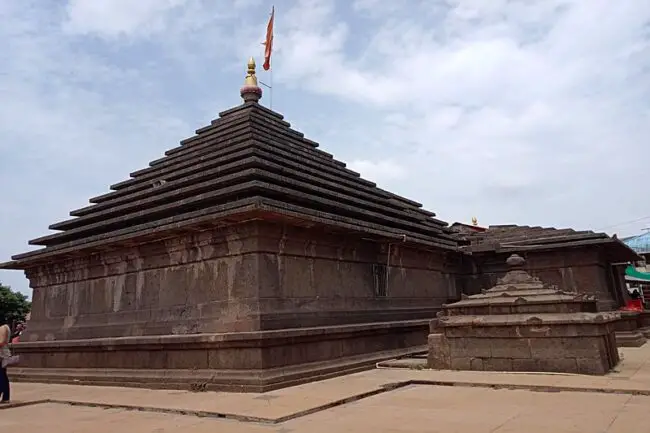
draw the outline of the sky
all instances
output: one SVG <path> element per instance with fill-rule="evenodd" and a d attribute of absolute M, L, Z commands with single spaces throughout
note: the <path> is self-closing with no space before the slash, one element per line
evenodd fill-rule
<path fill-rule="evenodd" d="M 650 225 L 647 179 L 650 129 L 650 2 L 633 0 L 303 0 L 277 2 L 272 76 L 258 68 L 260 80 L 273 85 L 273 107 L 294 127 L 379 186 L 418 201 L 445 221 L 469 222 L 475 215 L 480 225 L 511 223 L 598 230 L 621 236 L 637 234 Z M 264 37 L 272 0 L 0 0 L 0 186 L 0 262 L 29 249 L 26 241 L 48 233 L 48 227 L 120 181 L 217 117 L 219 112 L 237 105 L 249 55 L 262 62 Z M 29 295 L 28 282 L 20 271 L 0 271 L 0 281 Z M 270 105 L 270 92 L 266 89 L 262 104 Z"/>

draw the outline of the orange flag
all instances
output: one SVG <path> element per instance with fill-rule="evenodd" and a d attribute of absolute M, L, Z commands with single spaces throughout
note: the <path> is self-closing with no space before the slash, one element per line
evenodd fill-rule
<path fill-rule="evenodd" d="M 267 26 L 266 39 L 264 43 L 265 47 L 265 60 L 263 66 L 263 70 L 268 71 L 271 66 L 270 62 L 271 58 L 273 42 L 273 36 L 274 14 L 274 7 L 273 5 L 271 15 Z"/>

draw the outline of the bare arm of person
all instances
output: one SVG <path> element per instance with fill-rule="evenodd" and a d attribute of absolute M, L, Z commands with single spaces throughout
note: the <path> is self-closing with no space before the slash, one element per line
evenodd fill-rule
<path fill-rule="evenodd" d="M 5 326 L 0 326 L 0 347 L 3 347 L 9 343 L 8 326 L 4 325 Z"/>

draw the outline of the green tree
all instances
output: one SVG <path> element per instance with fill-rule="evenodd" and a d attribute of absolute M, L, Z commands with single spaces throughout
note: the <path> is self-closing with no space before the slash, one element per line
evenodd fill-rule
<path fill-rule="evenodd" d="M 4 323 L 9 324 L 16 322 L 24 321 L 26 316 L 31 311 L 31 302 L 21 293 L 12 291 L 11 288 L 0 283 L 0 324 Z"/>

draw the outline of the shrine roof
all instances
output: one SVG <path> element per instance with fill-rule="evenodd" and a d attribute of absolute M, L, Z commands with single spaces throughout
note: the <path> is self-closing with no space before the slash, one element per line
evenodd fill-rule
<path fill-rule="evenodd" d="M 605 233 L 601 233 L 588 230 L 576 230 L 568 228 L 543 227 L 538 226 L 511 225 L 491 225 L 483 232 L 458 234 L 457 238 L 465 251 L 473 253 L 500 251 L 504 252 L 515 251 L 540 250 L 596 245 L 607 245 L 611 253 L 611 258 L 613 262 L 621 261 L 621 262 L 638 260 L 638 255 L 615 236 L 612 237 Z"/>
<path fill-rule="evenodd" d="M 90 199 L 90 205 L 72 211 L 70 219 L 53 224 L 49 228 L 58 232 L 31 240 L 29 244 L 45 247 L 12 257 L 12 262 L 0 264 L 0 268 L 22 269 L 37 261 L 137 239 L 154 238 L 167 231 L 234 223 L 249 217 L 261 218 L 270 217 L 306 222 L 339 230 L 437 248 L 456 250 L 458 243 L 446 223 L 436 218 L 434 213 L 424 210 L 421 204 L 380 188 L 374 183 L 363 178 L 329 153 L 319 149 L 319 145 L 291 127 L 282 115 L 258 104 L 262 92 L 250 78 L 250 66 L 246 84 L 241 90 L 244 103 L 219 114 L 219 118 L 212 122 L 144 168 L 130 174 L 130 178 L 112 185 L 109 192 Z"/>

